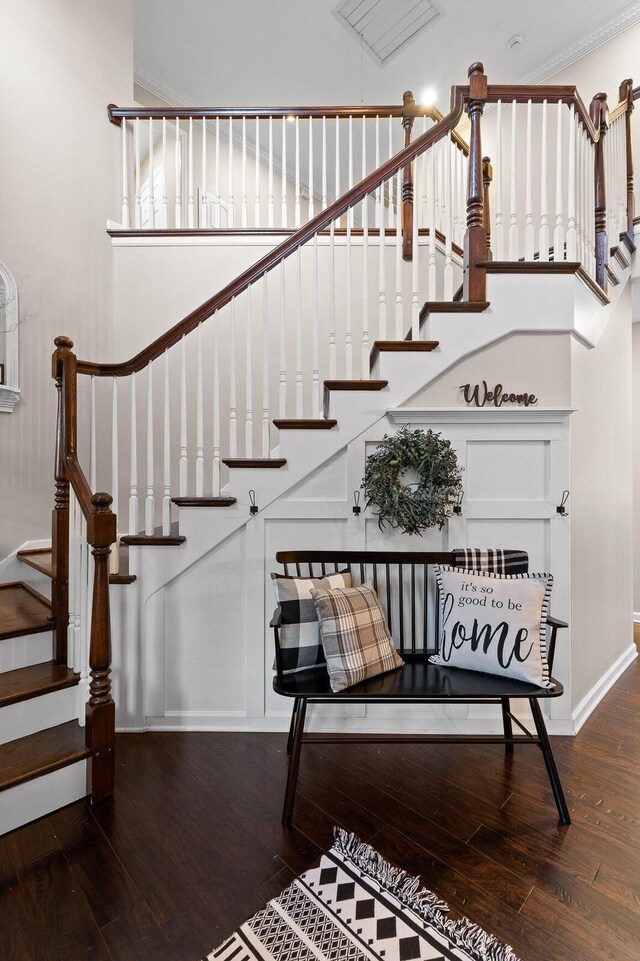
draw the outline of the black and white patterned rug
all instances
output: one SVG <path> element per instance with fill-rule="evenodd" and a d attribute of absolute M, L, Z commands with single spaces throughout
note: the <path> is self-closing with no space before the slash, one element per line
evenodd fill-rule
<path fill-rule="evenodd" d="M 208 961 L 374 961 L 519 961 L 512 949 L 467 919 L 453 920 L 447 916 L 448 906 L 420 884 L 419 878 L 410 876 L 392 865 L 354 835 L 336 828 L 334 845 L 328 854 L 322 856 L 319 866 L 309 869 L 208 956 Z"/>

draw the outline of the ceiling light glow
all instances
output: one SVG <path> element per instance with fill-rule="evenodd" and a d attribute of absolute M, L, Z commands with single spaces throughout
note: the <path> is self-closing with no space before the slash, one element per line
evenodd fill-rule
<path fill-rule="evenodd" d="M 423 90 L 420 96 L 420 103 L 425 106 L 430 106 L 434 105 L 437 98 L 437 93 L 434 87 L 428 87 Z"/>

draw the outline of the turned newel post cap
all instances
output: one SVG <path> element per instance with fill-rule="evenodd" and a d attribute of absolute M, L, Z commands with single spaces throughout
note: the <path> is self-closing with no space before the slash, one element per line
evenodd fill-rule
<path fill-rule="evenodd" d="M 475 62 L 468 68 L 469 86 L 469 100 L 486 100 L 487 94 L 487 79 L 484 70 L 484 65 L 480 62 Z"/>
<path fill-rule="evenodd" d="M 112 495 L 105 492 L 96 492 L 91 499 L 92 505 L 96 508 L 96 512 L 101 513 L 108 512 L 113 500 Z"/>
<path fill-rule="evenodd" d="M 468 70 L 468 77 L 470 78 L 474 75 L 484 75 L 484 67 L 483 63 L 478 61 L 471 64 Z"/>
<path fill-rule="evenodd" d="M 403 103 L 411 102 L 415 102 L 413 92 L 410 90 L 403 92 Z"/>
<path fill-rule="evenodd" d="M 54 343 L 57 349 L 64 350 L 68 350 L 72 349 L 74 345 L 73 341 L 69 338 L 65 336 L 59 336 L 55 338 Z"/>

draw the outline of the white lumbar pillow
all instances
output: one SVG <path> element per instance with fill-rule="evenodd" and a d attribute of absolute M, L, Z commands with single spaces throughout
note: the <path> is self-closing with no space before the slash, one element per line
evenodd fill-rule
<path fill-rule="evenodd" d="M 487 572 L 471 571 L 436 565 L 435 570 L 439 588 L 441 607 L 439 653 L 430 657 L 430 661 L 439 665 L 483 672 L 512 678 L 552 690 L 554 686 L 550 680 L 546 649 L 546 621 L 553 580 L 552 574 L 525 574 L 503 575 Z"/>

